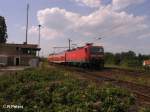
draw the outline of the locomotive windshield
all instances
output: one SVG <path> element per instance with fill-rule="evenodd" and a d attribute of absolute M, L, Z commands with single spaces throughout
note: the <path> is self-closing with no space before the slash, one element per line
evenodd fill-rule
<path fill-rule="evenodd" d="M 104 51 L 102 47 L 92 47 L 91 50 L 92 55 L 93 54 L 98 53 L 103 53 Z"/>

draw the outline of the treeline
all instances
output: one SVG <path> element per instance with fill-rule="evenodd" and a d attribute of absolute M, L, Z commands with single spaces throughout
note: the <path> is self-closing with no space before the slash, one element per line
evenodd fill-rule
<path fill-rule="evenodd" d="M 136 55 L 136 53 L 132 51 L 128 51 L 128 52 L 117 53 L 113 54 L 115 53 L 111 53 L 109 52 L 105 53 L 105 64 L 108 65 L 113 65 L 127 67 L 141 67 L 143 65 L 143 61 L 149 59 L 150 59 L 150 55 L 144 55 L 140 54 Z"/>
<path fill-rule="evenodd" d="M 1 16 L 0 17 L 0 43 L 6 43 L 8 35 L 7 37 L 7 27 L 5 22 L 5 18 Z"/>

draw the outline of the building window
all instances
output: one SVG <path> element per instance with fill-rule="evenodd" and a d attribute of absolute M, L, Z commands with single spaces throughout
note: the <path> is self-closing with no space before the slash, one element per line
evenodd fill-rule
<path fill-rule="evenodd" d="M 19 51 L 19 47 L 16 47 L 16 50 Z"/>

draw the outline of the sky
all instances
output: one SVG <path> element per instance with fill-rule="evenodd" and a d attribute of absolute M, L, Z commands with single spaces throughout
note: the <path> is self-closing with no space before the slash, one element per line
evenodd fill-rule
<path fill-rule="evenodd" d="M 53 52 L 53 47 L 64 47 L 68 46 L 68 38 L 72 39 L 71 43 L 77 46 L 82 46 L 86 44 L 84 43 L 92 42 L 96 45 L 103 45 L 106 52 L 125 52 L 131 50 L 137 53 L 150 54 L 150 20 L 149 22 L 150 16 L 150 0 L 0 0 L 0 16 L 4 16 L 6 20 L 7 27 L 8 33 L 8 43 L 23 43 L 25 40 L 26 11 L 27 3 L 31 4 L 30 5 L 29 14 L 29 30 L 28 43 L 37 44 L 38 42 L 38 24 L 42 24 L 41 33 L 41 55 L 47 56 L 48 54 Z M 56 53 L 65 49 L 57 49 Z"/>

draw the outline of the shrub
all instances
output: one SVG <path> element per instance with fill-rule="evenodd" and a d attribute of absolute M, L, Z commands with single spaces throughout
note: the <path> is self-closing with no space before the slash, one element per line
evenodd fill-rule
<path fill-rule="evenodd" d="M 145 108 L 141 108 L 139 112 L 150 112 L 150 107 L 143 107 Z"/>
<path fill-rule="evenodd" d="M 115 87 L 111 85 L 107 85 L 100 87 L 93 83 L 89 82 L 85 80 L 78 79 L 69 73 L 64 71 L 59 71 L 55 69 L 47 69 L 43 68 L 45 69 L 29 69 L 12 75 L 6 75 L 0 76 L 0 90 L 4 90 L 0 93 L 0 103 L 1 105 L 6 104 L 10 104 L 23 105 L 24 107 L 23 112 L 29 112 L 38 111 L 49 112 L 47 111 L 56 112 L 127 112 L 129 108 L 133 105 L 134 99 L 133 95 L 131 94 L 127 91 L 120 88 Z M 0 111 L 6 111 L 8 110 L 0 109 Z M 21 110 L 16 110 L 19 111 Z"/>

